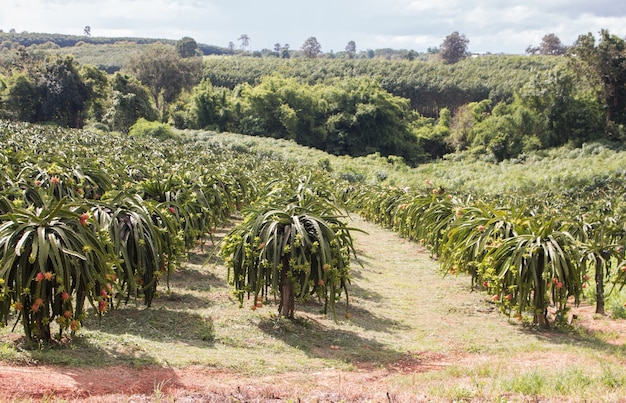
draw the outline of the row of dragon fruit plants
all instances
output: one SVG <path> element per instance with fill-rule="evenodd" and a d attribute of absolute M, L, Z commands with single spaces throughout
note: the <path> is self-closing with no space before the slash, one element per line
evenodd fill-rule
<path fill-rule="evenodd" d="M 624 189 L 615 183 L 595 188 L 590 184 L 589 189 L 550 195 L 502 195 L 498 198 L 484 199 L 454 195 L 428 181 L 420 191 L 386 186 L 356 186 L 352 188 L 351 206 L 367 219 L 393 229 L 403 236 L 424 245 L 438 261 L 444 276 L 467 272 L 471 278 L 471 287 L 483 290 L 505 313 L 541 326 L 567 323 L 570 306 L 578 304 L 584 296 L 591 296 L 595 301 L 597 313 L 605 313 L 605 297 L 609 293 L 622 288 L 626 282 L 625 238 L 626 232 L 626 205 L 623 200 Z"/>
<path fill-rule="evenodd" d="M 225 223 L 236 209 L 256 198 L 257 186 L 267 173 L 285 170 L 278 161 L 262 161 L 250 155 L 233 152 L 210 140 L 171 140 L 156 143 L 153 139 L 94 134 L 89 132 L 0 121 L 0 318 L 5 325 L 10 320 L 22 324 L 28 343 L 37 343 L 77 332 L 90 306 L 100 314 L 134 297 L 150 306 L 157 290 L 157 284 L 182 263 L 189 249 L 208 241 L 215 228 Z"/>

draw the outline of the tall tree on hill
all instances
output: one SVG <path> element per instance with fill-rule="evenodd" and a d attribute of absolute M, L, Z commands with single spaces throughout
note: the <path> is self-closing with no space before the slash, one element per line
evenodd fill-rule
<path fill-rule="evenodd" d="M 571 61 L 581 76 L 586 77 L 596 92 L 599 99 L 604 105 L 605 114 L 607 125 L 608 135 L 613 137 L 614 124 L 621 125 L 626 124 L 626 44 L 624 40 L 603 29 L 600 33 L 600 38 L 597 46 L 594 35 L 590 33 L 579 36 L 570 50 Z"/>
<path fill-rule="evenodd" d="M 162 119 L 166 118 L 167 107 L 183 90 L 191 88 L 199 82 L 202 68 L 202 58 L 182 58 L 173 45 L 153 44 L 146 51 L 131 59 L 125 69 L 137 78 L 149 88 Z"/>
<path fill-rule="evenodd" d="M 198 54 L 198 47 L 197 43 L 193 38 L 189 37 L 184 37 L 175 43 L 176 49 L 178 53 L 182 58 L 187 58 L 199 55 Z"/>
<path fill-rule="evenodd" d="M 556 56 L 565 54 L 567 51 L 567 46 L 563 45 L 560 39 L 553 32 L 544 36 L 541 43 L 538 47 L 529 46 L 526 50 L 526 54 L 534 55 L 538 54 L 545 55 Z"/>
<path fill-rule="evenodd" d="M 347 51 L 348 58 L 353 59 L 356 53 L 356 45 L 355 41 L 351 40 L 352 41 L 349 41 L 345 48 L 346 53 Z"/>
<path fill-rule="evenodd" d="M 237 40 L 241 42 L 241 47 L 244 52 L 249 45 L 250 43 L 250 37 L 246 34 L 242 34 Z"/>
<path fill-rule="evenodd" d="M 290 46 L 289 44 L 285 44 L 282 46 L 281 53 L 281 58 L 286 58 L 284 59 L 290 58 L 290 51 L 289 53 Z"/>
<path fill-rule="evenodd" d="M 545 55 L 562 55 L 566 53 L 567 47 L 563 45 L 560 39 L 553 32 L 544 36 L 540 45 L 540 49 L 539 50 L 540 54 Z"/>
<path fill-rule="evenodd" d="M 316 37 L 309 37 L 302 46 L 301 50 L 306 58 L 317 58 L 321 53 L 321 44 L 317 41 Z"/>
<path fill-rule="evenodd" d="M 455 31 L 444 39 L 440 47 L 440 55 L 445 62 L 449 64 L 453 64 L 469 56 L 468 47 L 469 41 L 464 34 L 459 34 L 459 32 Z"/>

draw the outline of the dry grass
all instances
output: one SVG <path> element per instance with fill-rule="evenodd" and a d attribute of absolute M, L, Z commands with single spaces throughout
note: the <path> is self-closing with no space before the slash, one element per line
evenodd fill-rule
<path fill-rule="evenodd" d="M 471 292 L 469 278 L 442 275 L 426 251 L 390 232 L 355 218 L 354 225 L 369 233 L 354 233 L 360 264 L 354 264 L 349 309 L 343 301 L 338 307 L 338 320 L 320 313 L 322 306 L 315 300 L 296 307 L 297 320 L 291 321 L 276 317 L 277 306 L 271 298 L 262 309 L 250 310 L 251 301 L 241 309 L 227 282 L 225 266 L 215 256 L 207 262 L 207 253 L 190 253 L 190 263 L 173 275 L 169 292 L 163 287 L 152 308 L 146 310 L 138 300 L 111 312 L 99 320 L 94 317 L 87 320 L 79 336 L 72 343 L 36 351 L 21 351 L 19 337 L 8 328 L 1 329 L 0 359 L 15 366 L 33 362 L 91 370 L 122 365 L 133 368 L 162 367 L 169 372 L 150 392 L 153 400 L 184 400 L 194 396 L 212 396 L 210 401 L 272 401 L 274 396 L 283 400 L 358 401 L 526 401 L 618 401 L 626 396 L 626 363 L 623 343 L 616 342 L 614 323 L 580 318 L 595 325 L 591 331 L 563 330 L 540 331 L 504 317 L 478 292 Z M 218 400 L 229 395 L 233 400 Z"/>

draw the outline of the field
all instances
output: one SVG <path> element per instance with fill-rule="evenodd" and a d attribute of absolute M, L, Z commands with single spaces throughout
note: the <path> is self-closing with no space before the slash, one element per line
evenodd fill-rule
<path fill-rule="evenodd" d="M 624 322 L 595 316 L 584 305 L 578 310 L 572 327 L 565 330 L 539 330 L 502 315 L 481 293 L 471 292 L 466 277 L 442 276 L 435 261 L 417 245 L 355 217 L 353 224 L 366 232 L 354 235 L 361 265 L 354 264 L 351 287 L 350 319 L 344 318 L 345 304 L 338 306 L 338 321 L 320 313 L 320 304 L 311 301 L 299 310 L 293 322 L 275 316 L 276 304 L 270 299 L 263 308 L 251 310 L 248 302 L 241 309 L 226 282 L 226 269 L 210 250 L 192 252 L 188 263 L 173 275 L 169 292 L 161 286 L 160 295 L 149 310 L 133 302 L 104 316 L 100 321 L 92 315 L 74 341 L 34 351 L 23 350 L 23 338 L 6 328 L 2 330 L 0 398 L 12 401 L 204 401 L 216 402 L 315 401 L 351 402 L 468 401 L 618 401 L 626 398 L 626 376 L 623 342 Z"/>
<path fill-rule="evenodd" d="M 3 122 L 3 172 L 7 180 L 0 199 L 2 258 L 1 299 L 6 326 L 0 328 L 0 401 L 210 401 L 220 402 L 311 401 L 334 402 L 493 401 L 626 401 L 624 294 L 611 286 L 623 283 L 623 271 L 619 271 L 621 220 L 620 188 L 624 153 L 599 144 L 528 155 L 524 161 L 495 164 L 477 160 L 443 161 L 411 169 L 398 161 L 374 155 L 356 159 L 333 156 L 288 142 L 229 134 L 188 132 L 166 141 Z M 320 298 L 297 303 L 293 320 L 279 316 L 277 299 L 270 293 L 259 305 L 244 297 L 241 308 L 232 283 L 232 263 L 222 256 L 225 235 L 255 209 L 300 200 L 305 216 L 334 198 L 333 192 L 347 197 L 354 211 L 349 219 L 356 254 L 351 263 L 348 306 L 343 294 L 336 304 L 336 318 L 324 312 L 323 293 L 311 288 Z M 488 250 L 453 242 L 459 229 L 469 227 L 468 239 L 478 239 L 503 222 L 517 231 L 506 237 L 493 231 L 488 246 L 496 251 L 495 241 L 514 242 L 541 228 L 550 230 L 536 239 L 551 248 L 562 226 L 580 220 L 591 223 L 588 228 L 614 228 L 614 256 L 607 257 L 607 315 L 594 314 L 595 297 L 586 262 L 569 260 L 575 250 L 589 247 L 591 238 L 580 236 L 564 246 L 562 268 L 572 269 L 562 278 L 546 258 L 543 268 L 554 286 L 546 293 L 548 327 L 533 322 L 532 308 L 504 275 L 500 280 L 482 269 L 492 256 Z M 55 262 L 63 256 L 65 264 L 90 263 L 77 268 L 93 271 L 94 280 L 81 290 L 79 281 L 63 283 L 66 267 Z M 518 201 L 537 203 L 522 221 L 501 205 Z M 580 205 L 592 210 L 599 206 L 613 222 L 578 218 Z M 90 241 L 58 248 L 54 236 L 59 233 Z M 42 336 L 41 306 L 49 309 L 50 337 Z M 148 274 L 162 276 L 155 290 L 138 282 Z M 23 228 L 52 232 L 45 238 L 22 235 Z M 564 218 L 547 228 L 543 220 L 559 210 Z M 121 235 L 132 230 L 144 237 L 140 243 Z M 494 201 L 473 204 L 472 193 Z M 145 244 L 160 250 L 146 258 Z M 261 251 L 268 246 L 259 240 L 251 245 Z M 59 258 L 40 255 L 56 248 Z M 525 171 L 532 170 L 534 179 L 523 182 Z M 23 273 L 26 281 L 20 285 L 13 273 Z M 30 317 L 23 330 L 18 314 Z M 572 303 L 575 296 L 583 297 L 579 307 Z M 422 232 L 406 232 L 408 223 Z M 452 275 L 448 268 L 466 265 Z M 78 309 L 79 295 L 88 301 Z M 595 167 L 577 175 L 582 166 Z M 521 304 L 519 316 L 513 302 Z"/>

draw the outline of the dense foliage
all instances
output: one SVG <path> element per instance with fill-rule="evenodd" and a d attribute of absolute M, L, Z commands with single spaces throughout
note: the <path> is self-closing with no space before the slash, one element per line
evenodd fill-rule
<path fill-rule="evenodd" d="M 562 325 L 568 321 L 568 304 L 578 304 L 590 280 L 595 281 L 596 312 L 604 313 L 605 282 L 610 282 L 611 289 L 623 287 L 626 277 L 624 270 L 626 235 L 626 223 L 623 179 L 586 192 L 552 194 L 550 198 L 542 198 L 539 194 L 531 193 L 518 198 L 507 197 L 472 199 L 453 195 L 427 181 L 426 186 L 415 191 L 390 187 L 358 187 L 353 189 L 352 205 L 368 219 L 394 229 L 404 236 L 424 244 L 440 262 L 443 272 L 452 274 L 467 273 L 471 275 L 473 287 L 486 291 L 503 310 L 522 319 L 524 314 L 530 314 L 534 323 L 544 327 L 552 321 Z"/>
<path fill-rule="evenodd" d="M 291 58 L 238 56 L 199 58 L 199 45 L 191 38 L 183 38 L 173 44 L 145 44 L 141 52 L 127 58 L 123 70 L 111 76 L 89 65 L 79 65 L 72 56 L 51 56 L 43 50 L 20 47 L 11 50 L 0 77 L 0 117 L 33 122 L 51 122 L 78 128 L 88 123 L 101 130 L 127 132 L 138 119 L 159 120 L 179 128 L 211 129 L 287 139 L 339 155 L 360 156 L 377 153 L 385 157 L 400 156 L 412 166 L 459 151 L 494 161 L 522 158 L 531 151 L 569 144 L 576 146 L 604 137 L 616 141 L 623 139 L 624 94 L 622 90 L 626 77 L 621 73 L 625 49 L 623 40 L 602 31 L 599 43 L 591 34 L 581 36 L 566 56 L 519 56 L 483 55 L 449 63 L 433 58 L 426 60 L 394 60 L 358 58 L 356 54 L 342 59 L 302 57 Z M 446 39 L 464 46 L 463 35 L 457 35 Z M 83 43 L 77 50 L 97 46 Z"/>
<path fill-rule="evenodd" d="M 22 321 L 27 338 L 32 341 L 46 341 L 52 337 L 51 326 L 55 322 L 59 332 L 76 332 L 85 314 L 87 301 L 99 314 L 131 298 L 141 299 L 148 307 L 155 296 L 157 283 L 177 267 L 188 249 L 205 241 L 215 227 L 224 223 L 238 206 L 255 198 L 255 181 L 266 178 L 254 169 L 259 161 L 244 163 L 229 150 L 198 141 L 160 140 L 158 144 L 148 135 L 127 138 L 49 127 L 38 127 L 0 121 L 0 144 L 2 148 L 0 195 L 0 311 L 4 324 L 11 318 Z"/>
<path fill-rule="evenodd" d="M 474 58 L 468 58 L 456 64 L 444 64 L 437 61 L 368 59 L 318 59 L 314 60 L 300 59 L 226 57 L 211 56 L 205 59 L 204 77 L 209 79 L 214 86 L 234 89 L 238 84 L 245 83 L 257 85 L 263 77 L 279 72 L 286 77 L 292 77 L 309 84 L 322 83 L 339 79 L 362 77 L 368 77 L 379 81 L 383 89 L 397 96 L 409 99 L 411 107 L 426 116 L 437 117 L 440 109 L 446 107 L 452 110 L 468 102 L 491 99 L 493 103 L 510 99 L 515 91 L 539 72 L 549 70 L 562 63 L 562 59 L 550 57 L 537 57 L 487 55 Z"/>
<path fill-rule="evenodd" d="M 348 294 L 350 254 L 356 255 L 344 210 L 335 198 L 333 186 L 326 178 L 309 176 L 301 178 L 289 178 L 283 181 L 271 181 L 266 190 L 266 195 L 247 211 L 243 223 L 234 228 L 227 236 L 222 248 L 222 254 L 227 256 L 232 279 L 238 292 L 239 300 L 243 304 L 244 294 L 254 295 L 253 309 L 262 306 L 263 297 L 267 297 L 269 292 L 280 295 L 279 314 L 290 318 L 294 317 L 295 301 L 305 301 L 315 295 L 324 300 L 324 312 L 329 307 L 335 315 L 335 303 L 342 293 Z"/>
<path fill-rule="evenodd" d="M 473 286 L 486 292 L 504 311 L 540 324 L 565 323 L 569 306 L 587 295 L 595 299 L 598 312 L 604 312 L 604 295 L 625 283 L 623 179 L 618 172 L 581 179 L 566 189 L 557 174 L 539 184 L 562 183 L 540 194 L 533 185 L 518 193 L 489 194 L 483 190 L 468 198 L 467 188 L 457 187 L 452 193 L 432 182 L 413 189 L 343 182 L 347 171 L 339 169 L 341 159 L 311 155 L 314 159 L 293 164 L 305 149 L 277 154 L 283 142 L 262 150 L 255 141 L 208 136 L 156 140 L 160 129 L 144 122 L 143 133 L 130 138 L 3 122 L 0 207 L 1 310 L 4 322 L 21 319 L 27 336 L 35 342 L 50 339 L 54 330 L 75 332 L 90 305 L 99 314 L 133 297 L 149 305 L 155 297 L 156 285 L 181 263 L 187 249 L 206 240 L 215 226 L 225 222 L 233 210 L 248 201 L 257 200 L 240 226 L 233 229 L 222 251 L 232 264 L 232 283 L 241 301 L 248 294 L 260 306 L 272 295 L 280 296 L 282 315 L 293 316 L 294 303 L 316 295 L 333 311 L 336 300 L 347 291 L 351 242 L 340 200 L 346 200 L 363 215 L 427 246 L 441 263 L 444 273 L 470 273 Z M 579 157 L 610 156 L 610 151 L 598 146 L 586 149 Z M 381 169 L 374 160 L 366 159 L 360 169 Z M 284 289 L 283 277 L 291 279 L 292 290 Z M 320 168 L 310 177 L 311 167 L 316 165 Z M 336 170 L 334 179 L 325 175 Z"/>

